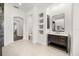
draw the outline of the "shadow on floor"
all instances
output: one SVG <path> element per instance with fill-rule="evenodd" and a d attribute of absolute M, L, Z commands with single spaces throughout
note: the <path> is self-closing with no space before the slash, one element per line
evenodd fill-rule
<path fill-rule="evenodd" d="M 50 46 L 63 51 L 66 51 L 66 47 L 62 46 L 52 43 L 50 43 L 49 46 Z"/>

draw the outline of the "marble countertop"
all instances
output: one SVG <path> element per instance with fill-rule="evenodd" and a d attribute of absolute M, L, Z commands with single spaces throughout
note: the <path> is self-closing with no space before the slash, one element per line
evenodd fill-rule
<path fill-rule="evenodd" d="M 48 34 L 57 35 L 64 36 L 68 36 L 68 34 L 64 32 L 54 32 L 50 31 L 52 32 L 48 32 Z"/>

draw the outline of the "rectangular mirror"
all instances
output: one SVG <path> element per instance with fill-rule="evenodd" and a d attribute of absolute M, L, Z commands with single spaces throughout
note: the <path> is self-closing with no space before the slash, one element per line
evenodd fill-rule
<path fill-rule="evenodd" d="M 59 14 L 61 15 L 56 15 L 52 17 L 52 30 L 58 32 L 64 32 L 65 30 L 65 21 L 64 23 L 65 18 L 64 14 Z"/>

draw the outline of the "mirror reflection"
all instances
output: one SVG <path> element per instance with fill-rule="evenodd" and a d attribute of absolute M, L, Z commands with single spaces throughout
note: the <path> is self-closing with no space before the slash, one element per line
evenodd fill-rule
<path fill-rule="evenodd" d="M 65 31 L 65 27 L 64 23 L 65 25 L 64 18 L 65 20 L 64 15 L 65 14 L 59 14 L 61 15 L 56 15 L 52 17 L 52 21 L 53 19 L 52 24 L 52 30 L 58 32 L 64 32 Z"/>

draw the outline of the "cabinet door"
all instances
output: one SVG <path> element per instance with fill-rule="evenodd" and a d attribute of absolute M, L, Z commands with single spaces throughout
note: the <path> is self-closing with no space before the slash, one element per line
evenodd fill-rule
<path fill-rule="evenodd" d="M 57 39 L 56 41 L 56 36 L 52 35 L 49 34 L 48 37 L 48 42 L 52 42 L 56 43 Z"/>
<path fill-rule="evenodd" d="M 63 36 L 61 36 L 58 38 L 59 44 L 66 46 L 67 42 L 67 37 Z"/>

